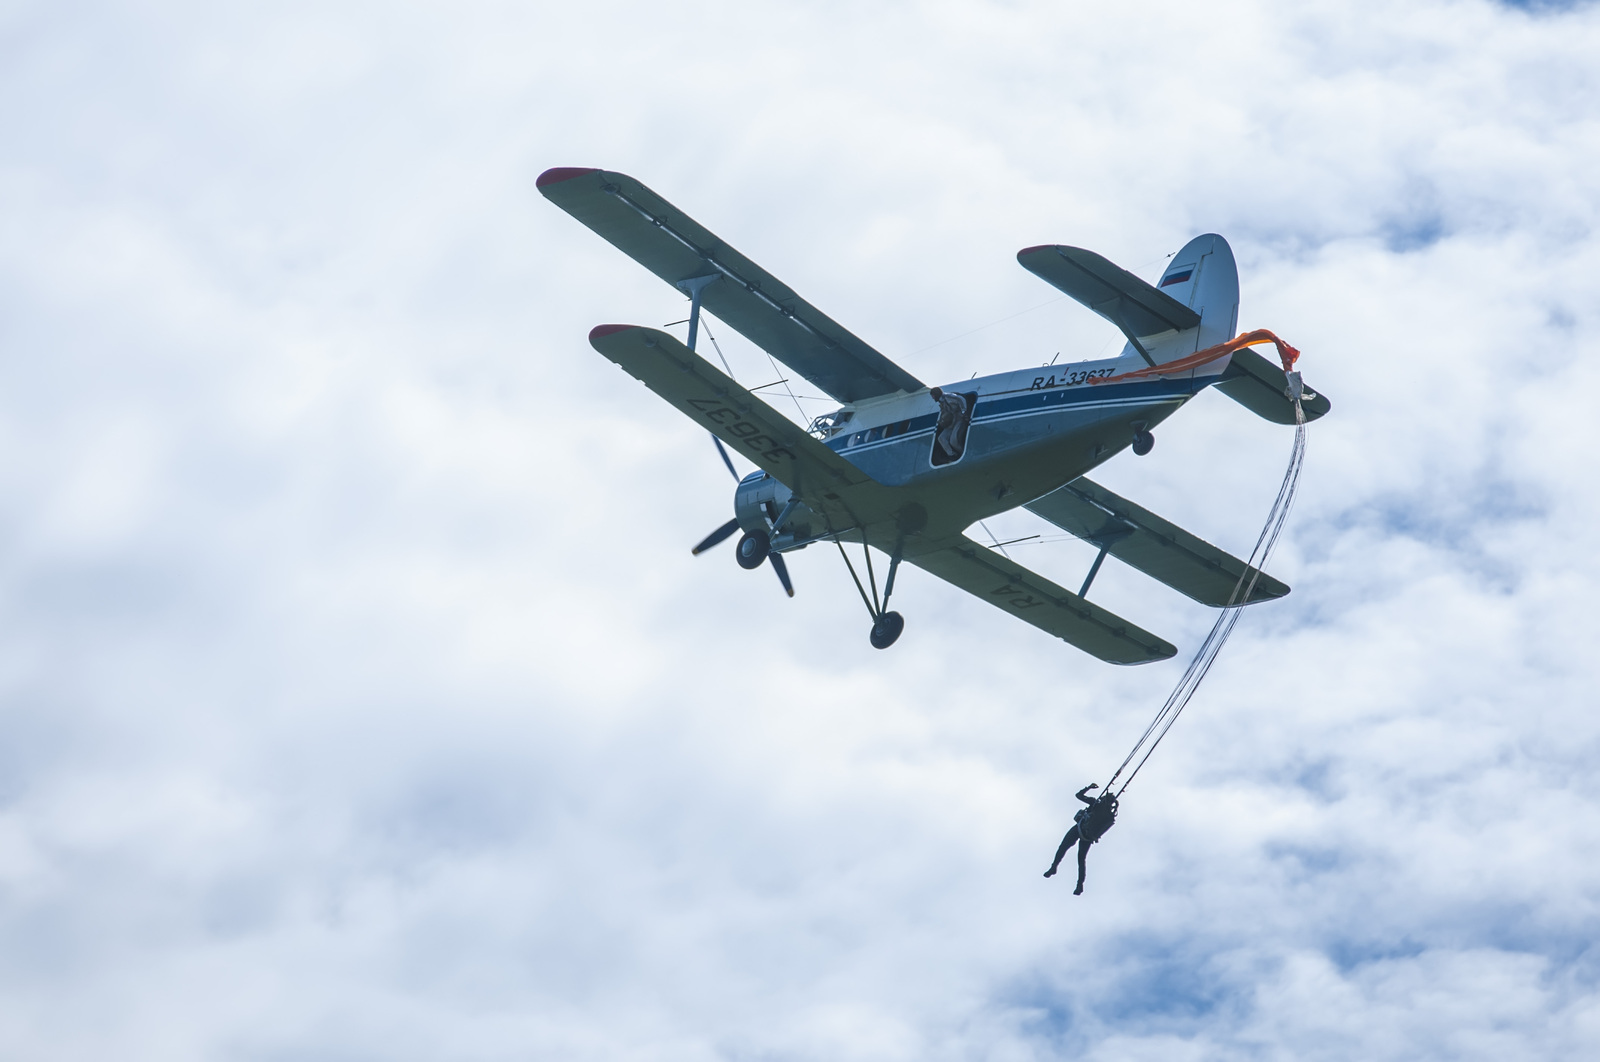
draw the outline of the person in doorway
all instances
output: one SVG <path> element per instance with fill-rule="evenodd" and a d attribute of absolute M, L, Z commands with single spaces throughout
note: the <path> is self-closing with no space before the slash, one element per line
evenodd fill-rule
<path fill-rule="evenodd" d="M 1117 798 L 1109 789 L 1097 798 L 1086 796 L 1089 790 L 1099 788 L 1096 783 L 1090 783 L 1075 794 L 1086 806 L 1074 815 L 1075 824 L 1064 837 L 1049 869 L 1043 875 L 1047 878 L 1055 875 L 1060 863 L 1073 843 L 1077 843 L 1078 876 L 1073 895 L 1082 895 L 1086 871 L 1086 857 L 1090 846 L 1097 841 L 1113 826 L 1117 812 Z"/>
<path fill-rule="evenodd" d="M 964 443 L 963 430 L 967 406 L 967 399 L 959 394 L 949 394 L 934 386 L 928 393 L 940 407 L 936 429 L 936 441 L 952 461 L 959 457 Z"/>

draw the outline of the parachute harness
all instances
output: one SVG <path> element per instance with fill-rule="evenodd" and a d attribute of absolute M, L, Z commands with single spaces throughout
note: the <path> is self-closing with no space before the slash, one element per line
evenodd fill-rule
<path fill-rule="evenodd" d="M 1306 437 L 1306 422 L 1301 399 L 1303 388 L 1300 374 L 1293 367 L 1300 353 L 1266 329 L 1259 329 L 1174 362 L 1093 381 L 1097 383 L 1187 370 L 1217 359 L 1240 348 L 1271 342 L 1276 346 L 1289 383 L 1285 395 L 1293 402 L 1296 422 L 1295 436 L 1288 467 L 1264 526 L 1228 601 L 1166 702 L 1105 786 L 1110 792 L 1131 762 L 1139 758 L 1115 795 L 1120 798 L 1187 705 L 1230 636 L 1278 540 L 1294 500 L 1304 460 Z"/>

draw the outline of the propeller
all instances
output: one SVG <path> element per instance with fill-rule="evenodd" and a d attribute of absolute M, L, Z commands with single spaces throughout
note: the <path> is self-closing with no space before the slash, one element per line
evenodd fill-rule
<path fill-rule="evenodd" d="M 698 555 L 714 547 L 727 539 L 739 529 L 738 519 L 734 518 L 712 532 L 691 550 L 692 555 Z M 794 590 L 786 563 L 780 554 L 774 552 L 767 555 L 770 564 L 786 593 L 791 599 L 794 595 Z M 728 454 L 720 440 L 713 433 L 712 438 L 721 459 L 737 483 L 740 478 Z"/>
<path fill-rule="evenodd" d="M 790 599 L 795 595 L 786 564 L 781 554 L 774 552 L 769 554 L 769 561 L 785 591 Z"/>
<path fill-rule="evenodd" d="M 739 529 L 739 524 L 737 518 L 731 520 L 713 532 L 692 549 L 692 555 L 697 555 L 721 543 Z"/>
<path fill-rule="evenodd" d="M 740 478 L 729 456 L 720 440 L 714 435 L 710 435 L 724 464 L 737 483 Z"/>

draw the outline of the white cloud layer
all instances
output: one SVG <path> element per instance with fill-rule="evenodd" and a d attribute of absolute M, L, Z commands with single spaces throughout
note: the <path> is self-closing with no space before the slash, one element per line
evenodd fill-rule
<path fill-rule="evenodd" d="M 39 1059 L 1209 1059 L 1592 1058 L 1600 1048 L 1600 752 L 1596 431 L 1600 14 L 1595 5 L 1166 3 L 650 4 L 10 4 L 0 19 L 0 790 L 0 1057 Z M 1014 265 L 1017 248 L 1057 240 L 1092 247 L 1150 276 L 1192 234 L 1223 232 L 1241 261 L 1244 326 L 1287 336 L 1335 411 L 1312 428 L 1304 489 L 1273 569 L 1295 593 L 1252 612 L 1092 858 L 1087 895 L 1040 877 L 1083 784 L 1114 768 L 1183 666 L 1111 669 L 915 571 L 896 588 L 907 635 L 880 654 L 838 558 L 813 549 L 792 558 L 799 596 L 690 545 L 728 516 L 731 486 L 703 434 L 588 349 L 592 324 L 677 320 L 682 299 L 538 196 L 533 177 L 556 164 L 632 172 L 928 381 L 1102 352 L 1111 329 Z M 1278 483 L 1289 436 L 1208 394 L 1163 427 L 1151 458 L 1118 457 L 1100 479 L 1226 548 L 1246 551 Z M 1206 609 L 1109 562 L 1094 596 L 1190 652 L 1211 621 Z M 1060 542 L 1017 548 L 1017 558 L 1075 585 L 1092 551 Z M 745 383 L 771 379 L 765 356 L 724 327 L 716 335 Z"/>

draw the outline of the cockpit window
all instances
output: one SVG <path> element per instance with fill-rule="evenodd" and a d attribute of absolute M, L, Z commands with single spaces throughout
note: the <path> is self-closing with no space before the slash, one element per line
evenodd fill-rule
<path fill-rule="evenodd" d="M 815 418 L 807 429 L 808 433 L 819 439 L 826 439 L 838 433 L 845 424 L 850 421 L 854 414 L 854 410 L 838 410 L 823 414 Z"/>

